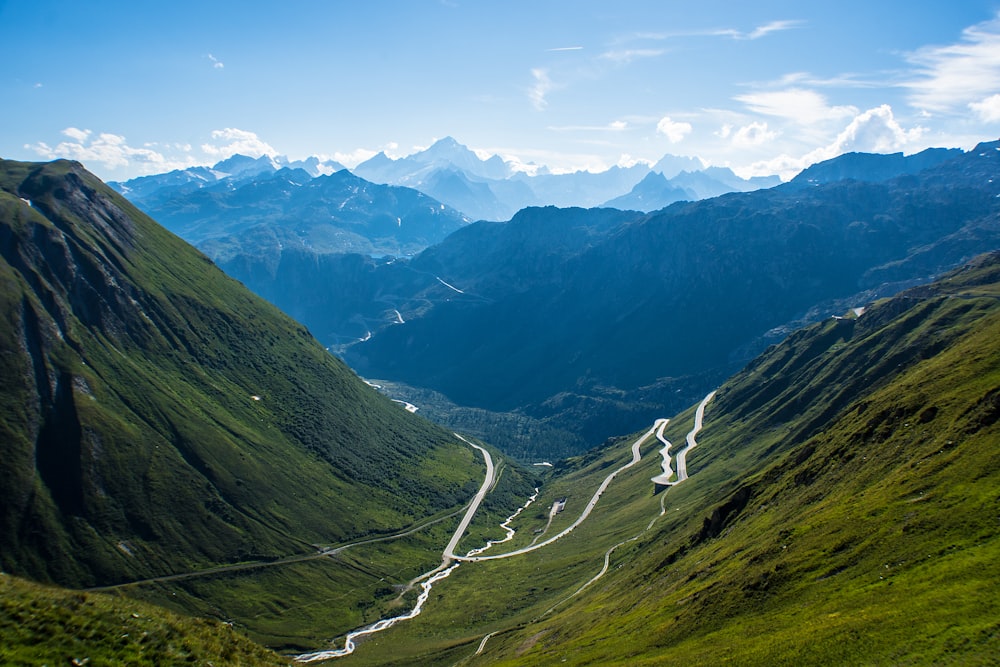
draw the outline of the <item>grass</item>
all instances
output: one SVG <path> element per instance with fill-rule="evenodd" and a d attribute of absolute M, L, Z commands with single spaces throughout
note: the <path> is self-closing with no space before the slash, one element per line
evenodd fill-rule
<path fill-rule="evenodd" d="M 191 618 L 174 614 L 155 606 L 118 596 L 73 592 L 39 585 L 7 575 L 0 575 L 0 662 L 7 665 L 69 664 L 158 666 L 170 664 L 233 665 L 257 666 L 289 664 L 286 660 L 254 643 L 228 625 L 217 621 Z"/>

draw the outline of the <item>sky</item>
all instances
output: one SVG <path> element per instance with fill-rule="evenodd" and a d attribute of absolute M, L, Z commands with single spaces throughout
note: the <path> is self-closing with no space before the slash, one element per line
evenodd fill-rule
<path fill-rule="evenodd" d="M 517 165 L 543 165 L 558 172 L 655 162 L 666 154 L 699 157 L 706 165 L 729 166 L 742 176 L 776 174 L 788 178 L 812 163 L 849 151 L 913 153 L 932 146 L 969 148 L 1000 136 L 1000 0 L 681 1 L 663 0 L 372 0 L 116 1 L 0 0 L 0 157 L 23 160 L 76 159 L 107 181 L 217 162 L 234 154 L 333 158 L 350 167 L 382 150 L 392 157 L 411 154 L 448 135 L 485 157 L 495 153 Z"/>

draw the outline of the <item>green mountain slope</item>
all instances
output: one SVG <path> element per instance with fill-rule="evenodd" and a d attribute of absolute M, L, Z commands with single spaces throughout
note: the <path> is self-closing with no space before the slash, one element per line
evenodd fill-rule
<path fill-rule="evenodd" d="M 682 507 L 690 518 L 669 520 L 616 553 L 618 568 L 586 595 L 551 616 L 498 640 L 474 664 L 661 664 L 666 660 L 700 664 L 729 661 L 741 664 L 986 664 L 1000 652 L 1000 496 L 1000 255 L 993 255 L 938 282 L 874 305 L 858 319 L 830 320 L 801 332 L 772 349 L 721 388 L 706 414 L 706 425 L 689 465 L 700 469 L 688 482 L 667 491 L 667 508 Z"/>
<path fill-rule="evenodd" d="M 873 304 L 859 317 L 830 319 L 789 336 L 723 385 L 707 407 L 698 446 L 687 458 L 688 480 L 657 493 L 649 478 L 661 472 L 660 444 L 652 436 L 641 443 L 642 462 L 619 473 L 603 492 L 591 515 L 570 534 L 542 549 L 507 559 L 465 563 L 437 588 L 421 618 L 387 632 L 346 659 L 356 665 L 720 664 L 989 664 L 1000 649 L 1000 496 L 1000 253 L 984 257 L 936 283 Z M 512 523 L 518 534 L 497 553 L 517 549 L 569 527 L 606 476 L 631 460 L 632 435 L 557 465 L 533 505 Z M 665 431 L 676 455 L 692 425 L 694 408 L 672 418 Z M 550 517 L 549 509 L 554 501 L 565 500 L 565 510 Z M 470 537 L 463 548 L 480 546 Z"/>
<path fill-rule="evenodd" d="M 74 592 L 35 584 L 7 575 L 0 575 L 0 663 L 7 665 L 124 665 L 153 667 L 172 664 L 267 666 L 289 664 L 286 660 L 254 643 L 219 621 L 187 618 L 166 612 L 161 608 L 120 597 Z"/>
<path fill-rule="evenodd" d="M 74 162 L 60 161 L 43 165 L 4 161 L 0 163 L 0 438 L 0 565 L 7 572 L 75 587 L 111 584 L 240 561 L 272 559 L 361 536 L 393 532 L 464 503 L 482 479 L 482 463 L 466 445 L 379 395 L 329 354 L 301 327 L 227 277 L 199 253 L 148 218 Z"/>

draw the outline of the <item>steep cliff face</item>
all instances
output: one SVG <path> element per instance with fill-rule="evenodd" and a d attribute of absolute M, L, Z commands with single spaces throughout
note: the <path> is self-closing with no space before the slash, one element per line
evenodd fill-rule
<path fill-rule="evenodd" d="M 108 583 L 253 557 L 270 557 L 373 531 L 398 528 L 456 498 L 462 484 L 480 474 L 471 454 L 446 434 L 380 396 L 324 350 L 304 329 L 227 277 L 204 256 L 150 220 L 75 163 L 62 161 L 43 165 L 0 161 L 0 509 L 0 566 L 7 571 L 70 585 Z M 439 475 L 442 463 L 468 475 Z"/>

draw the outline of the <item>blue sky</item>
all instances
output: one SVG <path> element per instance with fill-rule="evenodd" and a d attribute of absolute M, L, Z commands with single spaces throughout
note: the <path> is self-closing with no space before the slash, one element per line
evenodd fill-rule
<path fill-rule="evenodd" d="M 878 0 L 827 2 L 612 1 L 426 0 L 186 2 L 0 0 L 0 44 L 4 54 L 0 77 L 0 157 L 29 160 L 74 157 L 108 181 L 218 161 L 234 153 L 332 157 L 350 166 L 382 149 L 392 156 L 407 155 L 447 135 L 480 152 L 560 170 L 598 169 L 660 159 L 664 154 L 696 156 L 713 165 L 729 165 L 743 175 L 781 173 L 787 177 L 810 163 L 850 150 L 915 152 L 929 146 L 968 147 L 1000 136 L 1000 0 Z"/>

